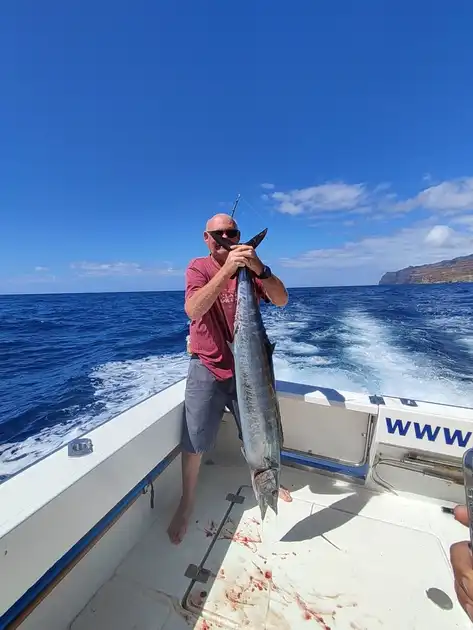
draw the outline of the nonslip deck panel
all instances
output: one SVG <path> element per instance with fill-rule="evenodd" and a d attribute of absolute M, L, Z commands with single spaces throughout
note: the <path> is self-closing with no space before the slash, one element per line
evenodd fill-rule
<path fill-rule="evenodd" d="M 274 629 L 313 628 L 340 630 L 471 628 L 468 619 L 456 601 L 448 558 L 449 544 L 465 536 L 464 529 L 436 505 L 401 498 L 387 494 L 378 495 L 359 487 L 321 475 L 284 469 L 282 483 L 293 492 L 293 501 L 287 504 L 280 500 L 278 517 L 269 511 L 263 526 L 251 488 L 247 467 L 203 466 L 196 509 L 186 537 L 181 545 L 174 547 L 167 539 L 166 528 L 172 513 L 166 509 L 118 568 L 113 578 L 104 585 L 70 626 L 71 630 L 159 630 L 234 628 Z M 207 582 L 194 582 L 185 574 L 189 565 L 199 565 L 208 553 L 204 566 L 209 573 Z M 226 496 L 239 490 L 245 498 L 243 503 L 230 504 Z M 213 540 L 221 524 L 219 536 Z"/>

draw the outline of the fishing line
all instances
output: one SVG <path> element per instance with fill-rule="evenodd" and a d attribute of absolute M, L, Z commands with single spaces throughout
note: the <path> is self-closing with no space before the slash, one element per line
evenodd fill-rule
<path fill-rule="evenodd" d="M 265 218 L 262 213 L 258 210 L 245 198 L 243 198 L 243 200 L 253 212 L 260 216 L 260 217 L 264 222 Z"/>
<path fill-rule="evenodd" d="M 242 198 L 240 193 L 238 193 L 234 203 L 231 215 L 232 218 L 234 218 L 235 213 L 240 200 L 243 200 L 253 213 L 256 213 L 260 218 L 264 220 L 265 218 L 246 198 Z"/>

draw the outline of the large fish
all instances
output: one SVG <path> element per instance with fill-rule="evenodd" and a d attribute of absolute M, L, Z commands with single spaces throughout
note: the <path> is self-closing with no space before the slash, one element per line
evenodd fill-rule
<path fill-rule="evenodd" d="M 262 521 L 269 505 L 277 515 L 281 464 L 280 454 L 283 442 L 283 433 L 279 406 L 276 391 L 273 363 L 272 357 L 275 345 L 270 342 L 267 336 L 256 295 L 252 272 L 246 266 L 237 270 L 237 301 L 233 344 L 229 344 L 234 356 L 236 389 L 243 444 L 243 453 L 249 466 L 253 489 L 260 508 Z M 233 244 L 215 232 L 208 232 L 220 246 L 230 251 Z M 245 243 L 256 248 L 266 236 L 267 228 Z"/>

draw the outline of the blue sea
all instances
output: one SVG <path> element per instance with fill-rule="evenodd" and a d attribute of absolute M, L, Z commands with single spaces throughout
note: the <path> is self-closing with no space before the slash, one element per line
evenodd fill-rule
<path fill-rule="evenodd" d="M 188 360 L 185 350 L 188 321 L 183 309 L 183 292 L 126 293 L 0 296 L 0 479 L 4 479 L 70 439 L 99 424 L 186 375 Z M 263 305 L 262 310 L 269 337 L 276 342 L 275 361 L 276 378 L 348 390 L 408 397 L 473 407 L 473 284 L 427 286 L 315 288 L 291 289 L 289 304 L 283 309 Z"/>

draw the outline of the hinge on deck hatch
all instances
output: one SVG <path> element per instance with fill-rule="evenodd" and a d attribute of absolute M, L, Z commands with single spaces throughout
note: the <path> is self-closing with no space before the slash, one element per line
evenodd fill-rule
<path fill-rule="evenodd" d="M 242 504 L 244 501 L 245 496 L 241 495 L 230 493 L 226 495 L 226 500 L 232 503 L 238 504 Z"/>
<path fill-rule="evenodd" d="M 148 487 L 150 490 L 150 508 L 154 510 L 154 486 L 152 481 L 149 481 L 147 485 L 143 488 L 142 493 L 145 494 L 148 492 Z"/>
<path fill-rule="evenodd" d="M 186 578 L 192 580 L 183 598 L 183 607 L 187 609 L 186 604 L 185 603 L 192 587 L 192 583 L 197 582 L 204 584 L 206 584 L 209 578 L 212 574 L 210 570 L 204 568 L 204 565 L 216 541 L 219 539 L 222 529 L 227 521 L 232 510 L 235 504 L 243 504 L 245 497 L 240 492 L 244 486 L 241 486 L 237 493 L 228 493 L 226 496 L 226 500 L 231 503 L 227 508 L 219 525 L 212 535 L 212 539 L 208 548 L 199 566 L 192 564 L 188 566 L 184 574 Z"/>
<path fill-rule="evenodd" d="M 202 568 L 198 567 L 194 564 L 190 564 L 187 569 L 184 576 L 194 581 L 206 584 L 211 574 L 209 570 Z"/>

